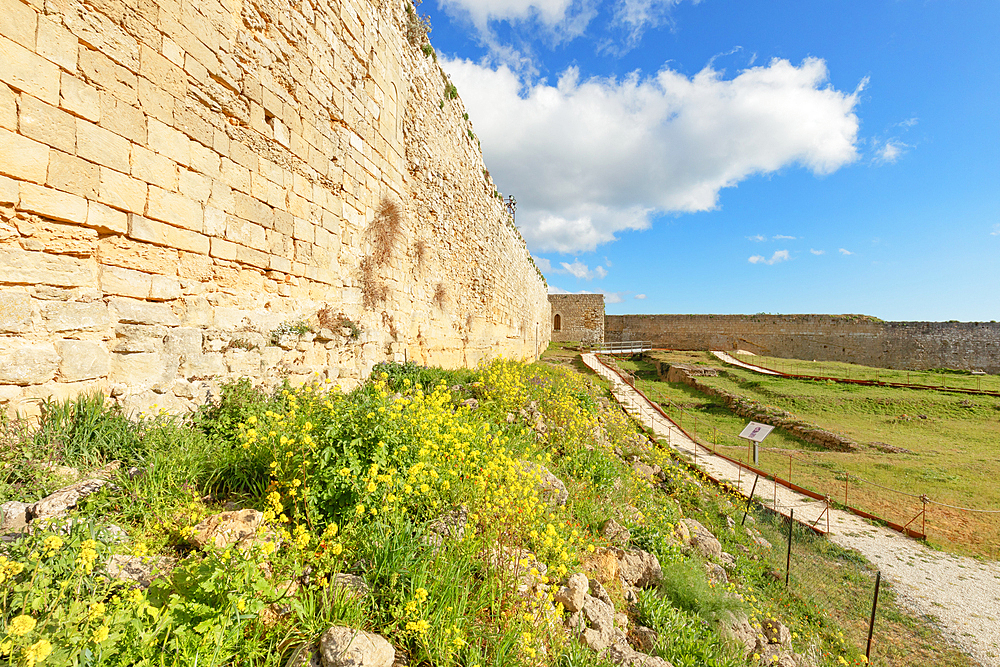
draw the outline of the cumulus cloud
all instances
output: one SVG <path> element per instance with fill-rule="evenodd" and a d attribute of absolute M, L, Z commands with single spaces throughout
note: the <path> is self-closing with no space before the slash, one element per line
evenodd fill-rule
<path fill-rule="evenodd" d="M 875 163 L 880 165 L 893 164 L 897 162 L 901 156 L 905 154 L 910 147 L 909 145 L 897 139 L 891 139 L 879 144 L 876 149 L 875 158 Z"/>
<path fill-rule="evenodd" d="M 539 270 L 545 273 L 551 272 L 553 269 L 550 260 L 546 258 L 540 257 L 532 257 L 535 263 Z"/>
<path fill-rule="evenodd" d="M 796 240 L 797 237 L 794 236 L 782 235 L 779 234 L 772 237 L 773 240 Z"/>
<path fill-rule="evenodd" d="M 615 239 L 617 232 L 648 229 L 653 215 L 714 210 L 720 191 L 756 174 L 767 174 L 796 163 L 818 175 L 828 174 L 857 159 L 858 118 L 854 112 L 862 86 L 849 94 L 830 87 L 825 62 L 812 57 L 796 65 L 782 59 L 747 69 L 728 79 L 710 66 L 690 77 L 666 67 L 650 77 L 634 73 L 622 79 L 602 78 L 581 79 L 575 67 L 564 71 L 555 85 L 541 81 L 525 85 L 513 69 L 465 60 L 442 60 L 472 114 L 490 170 L 501 189 L 518 197 L 518 225 L 533 251 L 586 252 Z"/>
<path fill-rule="evenodd" d="M 762 263 L 768 265 L 773 265 L 790 259 L 790 253 L 786 250 L 780 250 L 774 252 L 770 259 L 768 259 L 761 255 L 755 255 L 748 258 L 748 261 L 753 264 Z"/>
<path fill-rule="evenodd" d="M 602 279 L 608 275 L 608 271 L 604 267 L 599 265 L 592 269 L 586 264 L 577 260 L 571 263 L 565 262 L 560 263 L 561 268 L 553 268 L 548 260 L 544 260 L 547 268 L 541 270 L 557 274 L 568 274 L 580 279 L 588 280 L 589 281 L 595 278 Z"/>
<path fill-rule="evenodd" d="M 756 235 L 747 237 L 748 240 L 755 242 L 762 242 L 766 240 L 766 239 L 767 238 L 762 235 L 758 234 Z"/>
<path fill-rule="evenodd" d="M 825 250 L 822 250 L 810 249 L 810 253 L 817 256 L 825 254 Z"/>
<path fill-rule="evenodd" d="M 647 298 L 647 295 L 645 294 L 637 294 L 633 297 L 638 300 L 642 300 Z"/>
<path fill-rule="evenodd" d="M 843 255 L 847 256 L 855 254 L 853 252 L 848 250 L 844 248 L 839 248 L 839 252 Z"/>

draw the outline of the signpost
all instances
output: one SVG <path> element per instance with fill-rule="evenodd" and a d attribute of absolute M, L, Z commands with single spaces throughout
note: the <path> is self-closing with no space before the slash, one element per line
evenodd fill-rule
<path fill-rule="evenodd" d="M 738 437 L 748 440 L 748 443 L 752 443 L 753 448 L 752 455 L 754 465 L 758 465 L 759 451 L 759 445 L 774 428 L 774 426 L 764 424 L 751 421 L 743 430 Z"/>

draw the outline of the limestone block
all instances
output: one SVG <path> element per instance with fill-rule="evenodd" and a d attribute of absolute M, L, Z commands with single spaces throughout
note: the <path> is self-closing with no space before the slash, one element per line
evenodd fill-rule
<path fill-rule="evenodd" d="M 100 95 L 101 103 L 101 115 L 100 126 L 136 144 L 146 144 L 146 123 L 144 114 L 135 106 L 126 103 L 109 93 L 103 91 Z"/>
<path fill-rule="evenodd" d="M 78 56 L 78 38 L 61 24 L 44 16 L 38 18 L 37 39 L 37 53 L 70 72 L 75 72 Z"/>
<path fill-rule="evenodd" d="M 185 307 L 183 318 L 183 325 L 189 327 L 206 327 L 211 326 L 214 318 L 213 308 L 205 298 L 201 296 L 190 296 L 183 299 Z"/>
<path fill-rule="evenodd" d="M 56 189 L 89 199 L 97 199 L 100 187 L 100 168 L 94 164 L 60 151 L 51 151 L 46 184 Z"/>
<path fill-rule="evenodd" d="M 101 239 L 99 246 L 99 254 L 102 263 L 134 269 L 149 273 L 155 273 L 165 275 L 172 275 L 177 271 L 178 251 L 172 248 L 157 246 L 142 242 L 137 242 L 122 236 L 114 236 Z"/>
<path fill-rule="evenodd" d="M 108 376 L 109 383 L 123 382 L 135 393 L 143 391 L 165 379 L 166 371 L 165 361 L 159 353 L 116 353 L 111 355 L 111 361 Z"/>
<path fill-rule="evenodd" d="M 55 255 L 47 253 L 27 251 L 9 247 L 0 249 L 0 284 L 54 285 L 64 287 L 77 287 L 93 285 L 96 281 L 96 263 L 64 255 Z"/>
<path fill-rule="evenodd" d="M 112 208 L 94 201 L 88 201 L 88 213 L 86 225 L 91 228 L 103 233 L 108 233 L 123 234 L 127 232 L 128 226 L 127 214 L 121 211 Z"/>
<path fill-rule="evenodd" d="M 129 221 L 129 236 L 137 240 L 148 242 L 201 254 L 208 254 L 210 247 L 209 237 L 196 232 L 180 228 L 134 214 L 130 214 Z"/>
<path fill-rule="evenodd" d="M 206 206 L 204 213 L 204 233 L 207 235 L 221 237 L 226 235 L 227 215 L 223 210 L 210 206 Z"/>
<path fill-rule="evenodd" d="M 31 324 L 31 317 L 32 313 L 30 297 L 27 292 L 21 291 L 0 291 L 0 333 L 22 333 L 28 330 Z"/>
<path fill-rule="evenodd" d="M 20 199 L 17 209 L 56 220 L 82 224 L 86 222 L 88 211 L 87 201 L 82 197 L 57 190 L 24 182 L 20 183 Z"/>
<path fill-rule="evenodd" d="M 149 193 L 146 212 L 147 217 L 164 221 L 176 226 L 200 232 L 204 229 L 204 213 L 202 205 L 180 194 L 174 193 L 155 186 L 149 188 Z"/>
<path fill-rule="evenodd" d="M 113 344 L 112 350 L 117 353 L 157 352 L 162 347 L 167 331 L 166 327 L 155 325 L 151 326 L 141 325 L 119 324 L 115 329 L 116 338 Z"/>
<path fill-rule="evenodd" d="M 173 112 L 175 100 L 169 93 L 144 78 L 140 77 L 138 81 L 138 87 L 137 91 L 139 106 L 143 113 L 168 125 L 173 125 Z"/>
<path fill-rule="evenodd" d="M 77 147 L 77 154 L 87 160 L 123 173 L 130 173 L 130 144 L 129 140 L 95 124 L 77 117 L 76 121 Z"/>
<path fill-rule="evenodd" d="M 139 299 L 146 299 L 150 294 L 151 276 L 145 273 L 115 266 L 101 266 L 101 289 L 104 294 L 131 297 Z"/>
<path fill-rule="evenodd" d="M 175 315 L 170 306 L 164 303 L 154 303 L 119 297 L 114 297 L 109 300 L 109 304 L 118 321 L 131 324 L 160 325 L 173 327 L 180 324 L 179 318 Z"/>
<path fill-rule="evenodd" d="M 99 200 L 106 205 L 131 213 L 142 213 L 145 209 L 147 197 L 147 186 L 145 182 L 130 177 L 118 171 L 102 166 L 100 172 Z"/>
<path fill-rule="evenodd" d="M 164 341 L 165 345 L 165 351 L 169 354 L 176 355 L 183 359 L 197 356 L 202 354 L 203 342 L 203 330 L 195 328 L 176 328 L 169 331 L 166 336 Z"/>
<path fill-rule="evenodd" d="M 147 142 L 150 149 L 184 166 L 190 165 L 190 139 L 184 134 L 160 121 L 150 118 L 147 122 Z"/>
<path fill-rule="evenodd" d="M 51 345 L 26 345 L 15 349 L 5 355 L 0 356 L 0 383 L 5 384 L 26 385 L 41 384 L 52 379 L 58 367 L 59 357 Z"/>
<path fill-rule="evenodd" d="M 68 340 L 56 341 L 56 350 L 61 358 L 59 373 L 63 381 L 72 382 L 103 377 L 108 373 L 109 363 L 109 355 L 102 345 L 90 341 Z"/>
<path fill-rule="evenodd" d="M 182 279 L 181 286 L 186 293 L 200 293 L 204 284 L 212 279 L 213 273 L 213 261 L 206 255 L 181 251 L 177 268 L 178 276 Z"/>
<path fill-rule="evenodd" d="M 44 315 L 48 331 L 57 332 L 92 330 L 103 330 L 110 326 L 110 320 L 107 307 L 103 302 L 86 303 L 72 302 L 55 302 L 47 305 L 44 310 Z"/>
<path fill-rule="evenodd" d="M 0 34 L 29 49 L 35 49 L 36 35 L 37 14 L 32 8 L 18 0 L 0 0 Z"/>
<path fill-rule="evenodd" d="M 224 354 L 229 373 L 239 377 L 248 376 L 255 377 L 259 375 L 262 369 L 261 362 L 261 352 L 254 350 L 231 349 Z"/>
<path fill-rule="evenodd" d="M 14 92 L 7 85 L 0 85 L 0 128 L 16 131 L 18 119 L 16 100 Z"/>
<path fill-rule="evenodd" d="M 29 95 L 21 97 L 19 123 L 19 130 L 22 135 L 70 154 L 76 153 L 76 118 L 55 106 L 49 105 Z"/>
<path fill-rule="evenodd" d="M 216 352 L 197 355 L 184 359 L 179 369 L 182 376 L 188 379 L 206 379 L 217 376 L 224 375 L 228 369 L 222 354 Z"/>
<path fill-rule="evenodd" d="M 59 103 L 62 108 L 91 122 L 98 122 L 100 118 L 100 96 L 98 91 L 70 74 L 61 73 L 60 99 Z"/>
<path fill-rule="evenodd" d="M 188 198 L 189 200 L 203 204 L 207 203 L 210 197 L 212 189 L 212 182 L 210 178 L 194 171 L 185 169 L 180 171 L 179 178 L 179 187 L 181 194 Z M 207 150 L 198 146 L 198 150 L 192 150 L 193 154 Z"/>
<path fill-rule="evenodd" d="M 59 104 L 59 86 L 60 74 L 58 66 L 0 34 L 0 80 L 16 89 L 30 94 L 50 104 Z"/>
<path fill-rule="evenodd" d="M 16 179 L 39 183 L 45 183 L 48 166 L 49 147 L 5 129 L 0 129 L 0 175 L 5 175 Z M 2 53 L 0 53 L 0 68 L 2 68 Z"/>
<path fill-rule="evenodd" d="M 151 286 L 149 296 L 151 300 L 165 301 L 180 298 L 181 294 L 181 288 L 180 283 L 176 278 L 154 274 L 151 277 Z"/>

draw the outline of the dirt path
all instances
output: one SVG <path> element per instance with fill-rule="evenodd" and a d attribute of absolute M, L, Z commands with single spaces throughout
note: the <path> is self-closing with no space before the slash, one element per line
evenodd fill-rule
<path fill-rule="evenodd" d="M 921 543 L 890 529 L 871 525 L 853 514 L 830 508 L 828 538 L 839 545 L 857 550 L 882 571 L 883 580 L 892 585 L 900 600 L 911 612 L 934 620 L 945 636 L 985 667 L 1000 667 L 1000 563 L 947 554 L 930 549 Z M 714 479 L 726 481 L 746 496 L 750 494 L 754 479 L 738 466 L 714 455 L 694 442 L 671 422 L 663 417 L 642 397 L 616 374 L 599 362 L 593 354 L 583 354 L 584 363 L 612 383 L 614 395 L 627 411 L 644 424 L 649 426 L 674 449 L 688 456 Z M 796 520 L 826 529 L 825 504 L 770 482 L 758 485 L 755 497 L 786 516 L 794 508 Z"/>
<path fill-rule="evenodd" d="M 722 351 L 711 351 L 712 355 L 726 363 L 767 375 L 779 375 L 781 374 L 771 370 L 745 363 Z"/>

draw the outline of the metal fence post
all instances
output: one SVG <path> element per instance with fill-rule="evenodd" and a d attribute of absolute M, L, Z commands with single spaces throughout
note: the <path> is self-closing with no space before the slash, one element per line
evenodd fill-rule
<path fill-rule="evenodd" d="M 875 589 L 870 620 L 866 652 L 866 659 L 870 659 L 870 655 L 874 625 L 876 613 L 880 585 L 881 573 L 879 570 L 876 577 Z"/>
<path fill-rule="evenodd" d="M 788 542 L 786 561 L 786 572 L 785 585 L 788 586 L 790 577 L 790 559 L 792 544 L 792 534 L 794 523 L 794 509 L 790 509 L 789 521 Z"/>
<path fill-rule="evenodd" d="M 745 524 L 745 520 L 749 511 L 754 494 L 757 483 L 759 479 L 759 474 L 755 479 L 751 492 L 747 500 L 747 505 L 745 510 L 743 519 L 741 521 L 741 526 Z"/>

